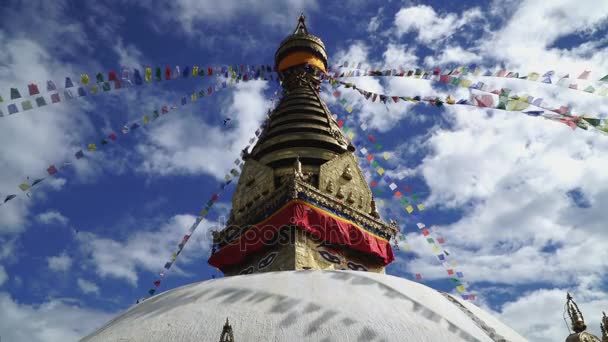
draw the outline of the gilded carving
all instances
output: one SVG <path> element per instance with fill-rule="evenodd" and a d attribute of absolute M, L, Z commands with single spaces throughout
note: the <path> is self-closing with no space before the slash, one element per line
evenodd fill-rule
<path fill-rule="evenodd" d="M 232 199 L 233 211 L 236 209 L 236 213 L 234 219 L 239 220 L 240 216 L 246 215 L 247 209 L 253 207 L 260 199 L 264 193 L 271 193 L 274 187 L 273 182 L 273 169 L 252 159 L 248 159 L 244 165 L 243 170 Z"/>
<path fill-rule="evenodd" d="M 327 162 L 320 166 L 319 177 L 320 184 L 329 184 L 330 181 L 336 189 L 341 189 L 343 195 L 338 198 L 345 198 L 348 193 L 350 200 L 347 202 L 352 205 L 358 200 L 358 208 L 368 213 L 371 207 L 372 193 L 359 167 L 355 156 L 349 152 L 335 158 Z"/>

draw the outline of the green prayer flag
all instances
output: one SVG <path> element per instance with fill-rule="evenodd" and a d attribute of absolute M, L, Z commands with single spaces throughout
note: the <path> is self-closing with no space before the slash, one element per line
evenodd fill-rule
<path fill-rule="evenodd" d="M 380 150 L 382 147 L 383 146 L 379 143 L 376 144 L 376 149 Z"/>
<path fill-rule="evenodd" d="M 401 204 L 405 205 L 408 204 L 408 200 L 406 198 L 402 198 L 401 200 Z"/>
<path fill-rule="evenodd" d="M 102 73 L 98 73 L 96 76 L 97 82 L 99 83 L 104 82 L 103 74 Z"/>
<path fill-rule="evenodd" d="M 608 75 L 607 75 L 603 77 L 598 81 L 601 81 L 608 82 Z"/>
<path fill-rule="evenodd" d="M 375 168 L 379 167 L 379 163 L 378 162 L 374 160 L 372 164 L 373 167 Z"/>
<path fill-rule="evenodd" d="M 597 118 L 594 118 L 582 117 L 582 119 L 591 125 L 595 127 L 599 126 L 601 122 L 601 120 Z"/>

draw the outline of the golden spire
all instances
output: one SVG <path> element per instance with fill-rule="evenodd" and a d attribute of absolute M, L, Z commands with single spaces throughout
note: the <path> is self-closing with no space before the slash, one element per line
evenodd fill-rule
<path fill-rule="evenodd" d="M 305 17 L 303 13 L 302 12 L 298 19 L 298 23 L 295 30 L 293 34 L 308 34 L 308 31 L 305 24 Z"/>
<path fill-rule="evenodd" d="M 577 305 L 574 301 L 571 295 L 567 292 L 567 302 L 566 304 L 569 316 L 571 321 L 572 327 L 575 333 L 579 333 L 585 331 L 587 327 L 586 326 L 583 316 Z"/>
<path fill-rule="evenodd" d="M 228 318 L 227 318 L 224 326 L 222 332 L 219 342 L 235 342 L 231 325 L 229 323 Z"/>
<path fill-rule="evenodd" d="M 605 312 L 602 312 L 603 315 L 602 320 L 600 324 L 602 335 L 602 342 L 608 342 L 608 317 Z"/>

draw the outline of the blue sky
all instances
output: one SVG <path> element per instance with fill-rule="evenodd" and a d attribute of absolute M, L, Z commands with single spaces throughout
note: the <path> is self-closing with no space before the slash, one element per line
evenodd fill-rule
<path fill-rule="evenodd" d="M 608 73 L 607 44 L 608 5 L 593 1 L 469 1 L 449 2 L 281 1 L 123 1 L 112 2 L 40 1 L 7 1 L 0 16 L 0 93 L 6 101 L 12 86 L 26 93 L 26 85 L 77 76 L 146 65 L 272 64 L 278 43 L 293 30 L 300 11 L 306 12 L 308 29 L 324 40 L 331 64 L 347 60 L 378 68 L 446 67 L 474 63 L 490 68 L 501 66 L 522 72 L 555 70 L 575 75 L 590 69 L 595 80 Z M 568 335 L 561 316 L 566 290 L 574 293 L 592 330 L 598 332 L 601 309 L 608 309 L 606 230 L 602 204 L 608 200 L 608 139 L 604 136 L 517 113 L 458 107 L 440 109 L 403 103 L 386 106 L 365 101 L 352 91 L 342 90 L 354 110 L 349 122 L 356 126 L 365 123 L 391 156 L 389 174 L 420 193 L 427 209 L 420 216 L 428 226 L 435 225 L 479 298 L 477 303 L 533 341 L 555 341 Z M 67 341 L 85 335 L 145 295 L 152 281 L 262 120 L 276 86 L 258 80 L 227 89 L 169 114 L 151 125 L 120 137 L 117 142 L 78 162 L 41 187 L 0 207 L 0 334 L 8 340 Z M 45 169 L 145 113 L 213 84 L 214 78 L 196 78 L 116 91 L 0 118 L 0 195 L 18 192 L 18 183 L 44 175 Z M 454 291 L 444 271 L 403 210 L 387 198 L 382 217 L 396 219 L 405 226 L 412 252 L 400 251 L 387 273 L 412 279 L 412 273 L 421 273 L 425 284 L 444 291 Z M 230 209 L 230 187 L 194 236 L 163 283 L 161 291 L 212 277 L 217 272 L 206 264 L 210 249 L 209 231 Z M 571 105 L 578 113 L 606 114 L 608 102 L 603 97 L 532 82 L 486 78 L 483 82 L 542 97 L 550 103 Z M 469 93 L 417 79 L 351 78 L 361 89 L 402 96 L 435 94 L 465 96 Z M 328 90 L 323 94 L 334 113 L 346 115 Z M 221 123 L 226 116 L 234 119 L 228 128 Z M 361 163 L 369 175 L 369 164 Z"/>

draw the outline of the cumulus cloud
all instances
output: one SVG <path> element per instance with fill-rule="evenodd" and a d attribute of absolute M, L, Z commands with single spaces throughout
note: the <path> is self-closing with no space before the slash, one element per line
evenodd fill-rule
<path fill-rule="evenodd" d="M 79 288 L 83 293 L 88 294 L 94 293 L 95 294 L 99 294 L 100 292 L 100 288 L 94 283 L 81 278 L 77 278 L 77 284 Z"/>
<path fill-rule="evenodd" d="M 396 35 L 400 36 L 413 31 L 417 32 L 417 39 L 422 43 L 430 43 L 450 36 L 459 29 L 477 19 L 481 18 L 482 14 L 481 10 L 477 8 L 470 9 L 459 15 L 451 13 L 444 15 L 438 14 L 431 6 L 425 5 L 418 5 L 410 7 L 403 8 L 396 13 L 394 22 Z"/>
<path fill-rule="evenodd" d="M 157 272 L 171 256 L 184 235 L 195 220 L 195 215 L 176 215 L 155 227 L 146 229 L 140 225 L 135 232 L 123 240 L 119 240 L 100 236 L 90 233 L 80 233 L 78 237 L 82 248 L 86 255 L 84 260 L 93 265 L 97 274 L 101 277 L 107 277 L 124 280 L 134 287 L 137 283 L 138 277 L 138 269 L 150 272 Z M 210 232 L 211 228 L 217 229 L 216 223 L 206 220 L 198 226 L 196 233 L 192 235 L 184 249 L 187 253 L 180 254 L 178 263 L 172 268 L 172 272 L 179 271 L 180 266 L 188 265 L 197 258 L 208 257 L 212 240 Z"/>
<path fill-rule="evenodd" d="M 3 340 L 13 341 L 54 342 L 75 341 L 102 325 L 116 314 L 83 307 L 72 300 L 53 299 L 37 305 L 22 304 L 13 299 L 10 295 L 4 292 L 0 292 L 0 329 Z"/>
<path fill-rule="evenodd" d="M 39 214 L 36 216 L 36 220 L 41 223 L 47 225 L 52 224 L 56 224 L 64 226 L 65 225 L 69 222 L 68 218 L 64 216 L 60 213 L 57 211 L 50 210 L 52 211 L 47 211 Z"/>
<path fill-rule="evenodd" d="M 57 256 L 49 257 L 47 259 L 47 263 L 49 268 L 54 271 L 58 271 L 65 272 L 69 270 L 71 268 L 72 264 L 72 258 L 64 252 L 64 253 L 61 254 Z"/>

